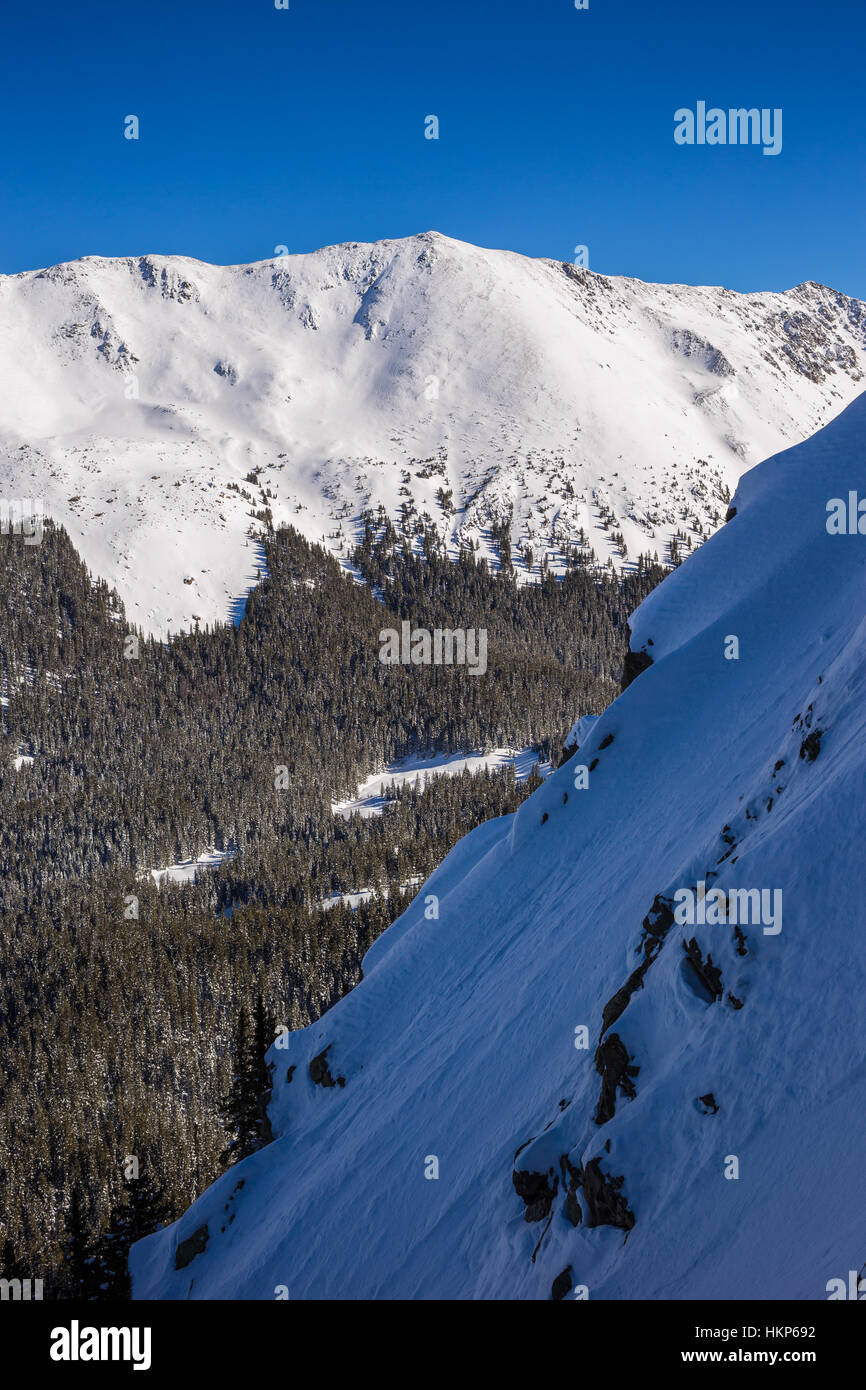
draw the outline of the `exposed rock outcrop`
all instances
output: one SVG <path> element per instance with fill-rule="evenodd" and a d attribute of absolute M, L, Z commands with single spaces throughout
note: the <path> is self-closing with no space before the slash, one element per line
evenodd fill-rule
<path fill-rule="evenodd" d="M 512 1175 L 515 1190 L 525 1204 L 524 1218 L 528 1222 L 541 1221 L 549 1215 L 559 1184 L 559 1179 L 553 1174 L 553 1170 L 548 1174 L 524 1170 L 515 1170 Z"/>
<path fill-rule="evenodd" d="M 313 1058 L 309 1065 L 309 1073 L 313 1083 L 326 1088 L 336 1086 L 345 1087 L 345 1078 L 341 1075 L 334 1078 L 330 1071 L 327 1059 L 327 1054 L 333 1044 L 329 1044 L 324 1050 Z"/>
<path fill-rule="evenodd" d="M 175 1269 L 179 1270 L 187 1266 L 198 1254 L 203 1253 L 208 1243 L 209 1233 L 207 1224 L 203 1224 L 189 1237 L 178 1243 L 175 1253 Z"/>

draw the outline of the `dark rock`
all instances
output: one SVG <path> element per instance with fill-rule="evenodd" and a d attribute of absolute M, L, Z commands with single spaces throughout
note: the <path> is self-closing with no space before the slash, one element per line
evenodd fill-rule
<path fill-rule="evenodd" d="M 819 753 L 823 731 L 818 728 L 809 733 L 801 745 L 799 752 L 800 758 L 811 762 L 815 760 Z"/>
<path fill-rule="evenodd" d="M 711 954 L 708 953 L 705 962 L 696 939 L 694 937 L 687 943 L 683 940 L 683 946 L 686 953 L 687 964 L 691 969 L 700 984 L 709 996 L 711 1002 L 722 997 L 723 993 L 721 982 L 722 976 L 721 969 L 713 964 Z"/>
<path fill-rule="evenodd" d="M 626 652 L 621 680 L 621 692 L 625 690 L 637 677 L 652 664 L 652 659 L 646 651 L 634 652 L 629 645 Z M 628 626 L 626 630 L 627 639 L 630 645 L 631 632 Z M 652 641 L 648 640 L 647 645 L 652 645 Z"/>
<path fill-rule="evenodd" d="M 633 993 L 642 986 L 644 976 L 652 963 L 652 958 L 647 958 L 629 977 L 625 983 L 604 1006 L 602 1021 L 602 1035 L 622 1014 L 625 1010 Z"/>
<path fill-rule="evenodd" d="M 627 1230 L 633 1229 L 635 1218 L 620 1190 L 625 1179 L 621 1176 L 615 1177 L 602 1173 L 599 1159 L 592 1159 L 582 1171 L 581 1183 L 587 1206 L 587 1227 L 609 1225 Z"/>
<path fill-rule="evenodd" d="M 737 514 L 737 509 L 734 507 L 729 507 L 726 514 L 725 519 L 726 524 L 732 520 Z"/>
<path fill-rule="evenodd" d="M 567 1190 L 565 1206 L 565 1214 L 572 1226 L 578 1226 L 582 1220 L 582 1212 L 577 1195 L 577 1191 L 581 1178 L 581 1171 L 579 1167 L 572 1164 L 567 1154 L 563 1154 L 560 1158 L 560 1170 L 562 1177 L 563 1185 Z"/>
<path fill-rule="evenodd" d="M 603 739 L 599 745 L 599 749 L 603 750 L 612 744 L 614 740 L 614 734 L 610 733 Z"/>
<path fill-rule="evenodd" d="M 268 1112 L 268 1107 L 272 1094 L 270 1089 L 256 1097 L 255 1107 L 259 1126 L 260 1148 L 274 1141 L 274 1136 Z"/>
<path fill-rule="evenodd" d="M 627 1048 L 618 1034 L 613 1033 L 598 1046 L 595 1056 L 596 1071 L 602 1076 L 601 1092 L 594 1119 L 596 1124 L 601 1125 L 613 1118 L 615 1111 L 617 1090 L 621 1089 L 628 1098 L 633 1099 L 636 1093 L 632 1078 L 639 1073 L 639 1068 L 632 1065 Z"/>
<path fill-rule="evenodd" d="M 579 1184 L 581 1174 L 579 1166 L 572 1164 L 567 1154 L 560 1155 L 560 1171 L 562 1178 L 563 1186 L 570 1191 L 575 1190 Z"/>
<path fill-rule="evenodd" d="M 568 1191 L 565 1206 L 565 1213 L 572 1226 L 576 1227 L 581 1223 L 582 1215 L 580 1204 L 577 1195 L 576 1191 Z"/>
<path fill-rule="evenodd" d="M 673 900 L 661 894 L 657 894 L 649 911 L 643 920 L 642 925 L 645 934 L 659 942 L 663 940 L 675 920 L 673 908 Z"/>
<path fill-rule="evenodd" d="M 558 1301 L 564 1299 L 573 1286 L 571 1267 L 569 1266 L 559 1274 L 553 1282 L 551 1296 L 553 1301 Z"/>
<path fill-rule="evenodd" d="M 605 1005 L 603 1010 L 602 1035 L 621 1016 L 628 1004 L 632 995 L 638 988 L 642 988 L 644 976 L 655 958 L 668 931 L 674 922 L 673 900 L 658 893 L 642 924 L 644 933 L 643 946 L 646 959 L 632 973 L 624 984 Z"/>
<path fill-rule="evenodd" d="M 345 1078 L 341 1077 L 334 1078 L 330 1071 L 326 1057 L 332 1045 L 330 1043 L 322 1052 L 312 1059 L 309 1065 L 309 1073 L 313 1082 L 324 1087 L 345 1086 Z"/>
<path fill-rule="evenodd" d="M 175 1252 L 175 1269 L 179 1270 L 187 1266 L 198 1254 L 203 1253 L 208 1243 L 209 1233 L 207 1224 L 203 1224 L 189 1237 L 179 1243 Z"/>
<path fill-rule="evenodd" d="M 514 1161 L 515 1163 L 520 1153 L 532 1143 L 537 1136 L 533 1136 L 520 1145 L 514 1155 Z"/>
<path fill-rule="evenodd" d="M 712 1093 L 709 1093 L 699 1098 L 699 1102 L 706 1107 L 706 1113 L 718 1113 L 719 1107 L 716 1103 Z"/>
<path fill-rule="evenodd" d="M 524 1201 L 525 1207 L 524 1219 L 528 1222 L 542 1221 L 549 1213 L 559 1185 L 559 1179 L 553 1175 L 553 1169 L 547 1174 L 525 1170 L 515 1170 L 512 1175 L 513 1184 L 518 1196 Z M 551 1176 L 554 1182 L 551 1187 Z"/>

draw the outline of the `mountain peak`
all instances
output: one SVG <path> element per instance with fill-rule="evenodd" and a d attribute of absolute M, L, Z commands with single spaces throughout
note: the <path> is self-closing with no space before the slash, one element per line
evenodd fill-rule
<path fill-rule="evenodd" d="M 225 619 L 255 579 L 259 559 L 249 533 L 251 513 L 265 509 L 348 558 L 362 510 L 384 506 L 390 517 L 436 527 L 454 554 L 465 544 L 498 566 L 497 533 L 508 524 L 519 578 L 537 577 L 540 560 L 562 573 L 566 543 L 617 567 L 698 544 L 725 518 L 728 496 L 747 465 L 818 428 L 860 390 L 866 341 L 865 306 L 810 284 L 787 293 L 740 294 L 707 287 L 654 285 L 459 242 L 433 229 L 402 240 L 350 244 L 226 268 L 181 256 L 89 257 L 0 281 L 5 329 L 0 360 L 7 388 L 0 406 L 0 472 L 8 496 L 30 496 L 38 479 L 48 513 L 64 524 L 89 565 L 118 588 L 134 621 L 156 634 Z"/>

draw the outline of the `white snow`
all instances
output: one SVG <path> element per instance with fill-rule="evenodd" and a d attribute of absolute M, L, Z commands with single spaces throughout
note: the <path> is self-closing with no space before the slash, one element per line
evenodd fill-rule
<path fill-rule="evenodd" d="M 737 516 L 647 598 L 633 621 L 635 649 L 652 639 L 654 661 L 598 720 L 580 753 L 599 760 L 586 791 L 575 790 L 573 765 L 559 767 L 514 816 L 486 822 L 462 840 L 365 958 L 363 981 L 316 1024 L 291 1037 L 288 1052 L 275 1049 L 274 1142 L 215 1183 L 178 1222 L 133 1247 L 131 1265 L 137 1298 L 272 1298 L 282 1284 L 293 1298 L 549 1298 L 553 1280 L 567 1265 L 592 1299 L 827 1298 L 827 1281 L 861 1268 L 866 1250 L 863 1162 L 866 1114 L 863 1020 L 866 971 L 862 940 L 866 823 L 866 537 L 826 534 L 827 499 L 866 489 L 866 396 L 811 439 L 748 473 L 736 494 Z M 634 1100 L 618 1095 L 614 1119 L 594 1124 L 600 1081 L 593 1059 L 603 1008 L 638 964 L 641 925 L 656 895 L 707 880 L 714 868 L 719 886 L 783 889 L 784 927 L 777 936 L 746 926 L 748 955 L 738 957 L 730 926 L 673 927 L 615 1028 L 639 1067 Z M 530 1140 L 516 1162 L 531 1171 L 599 1157 L 603 1172 L 619 1176 L 636 1223 L 631 1233 L 585 1222 L 574 1228 L 565 1217 L 561 1185 L 549 1223 L 528 1223 L 511 1181 L 515 1152 Z M 725 1000 L 709 1004 L 689 980 L 682 941 L 693 933 L 722 969 Z M 207 1222 L 208 1248 L 181 1271 L 174 1270 L 175 1247 Z M 345 1088 L 313 1085 L 308 1062 L 328 1045 L 330 1070 L 345 1077 Z M 800 756 L 807 716 L 824 735 L 815 762 Z M 705 1115 L 697 1097 L 712 1092 L 720 1111 Z M 729 636 L 739 636 L 740 660 L 724 659 Z M 589 1050 L 574 1047 L 579 1026 L 589 1027 Z M 439 1179 L 424 1178 L 432 1156 L 438 1158 Z M 438 918 L 424 914 L 431 895 L 438 899 Z M 727 826 L 737 847 L 725 860 Z M 736 1156 L 739 1178 L 724 1177 Z"/>
<path fill-rule="evenodd" d="M 623 562 L 611 534 L 622 531 L 632 564 L 640 551 L 664 551 L 678 529 L 699 540 L 691 521 L 710 531 L 726 511 L 718 492 L 758 459 L 805 437 L 846 405 L 860 389 L 866 317 L 863 304 L 811 282 L 783 293 L 736 294 L 721 288 L 653 285 L 471 245 L 432 232 L 399 240 L 338 246 L 246 266 L 219 267 L 182 257 L 86 258 L 42 271 L 0 277 L 0 488 L 5 496 L 44 499 L 46 513 L 64 524 L 92 571 L 117 587 L 132 622 L 158 635 L 236 617 L 263 559 L 248 533 L 263 506 L 347 560 L 361 507 L 383 505 L 394 518 L 406 496 L 435 522 L 452 547 L 472 539 L 495 562 L 488 528 L 513 510 L 513 541 L 532 544 L 536 571 L 545 552 L 556 570 L 562 542 L 583 528 L 600 561 Z M 453 492 L 454 515 L 436 498 L 441 489 Z"/>
<path fill-rule="evenodd" d="M 390 794 L 392 787 L 415 783 L 422 788 L 430 777 L 458 775 L 465 771 L 477 772 L 514 766 L 517 782 L 525 780 L 537 765 L 541 776 L 549 775 L 550 767 L 534 750 L 528 748 L 517 750 L 499 748 L 488 754 L 477 752 L 462 754 L 433 753 L 429 756 L 413 755 L 389 764 L 384 772 L 371 775 L 358 788 L 355 798 L 332 802 L 332 812 L 347 818 L 356 812 L 365 818 L 379 813 L 394 799 Z"/>
<path fill-rule="evenodd" d="M 162 868 L 154 868 L 148 871 L 157 885 L 161 886 L 166 879 L 174 883 L 194 882 L 198 871 L 217 868 L 226 859 L 232 857 L 232 852 L 212 849 L 204 852 L 195 859 L 190 859 Z"/>
<path fill-rule="evenodd" d="M 563 741 L 563 746 L 567 747 L 573 744 L 579 748 L 589 736 L 596 722 L 598 717 L 593 715 L 583 715 L 576 720 Z"/>
<path fill-rule="evenodd" d="M 341 903 L 349 906 L 354 910 L 362 903 L 367 901 L 373 896 L 375 889 L 369 887 L 342 894 L 335 893 L 318 904 L 322 909 L 327 910 Z M 402 889 L 417 888 L 423 880 L 421 875 L 413 875 L 400 885 Z"/>

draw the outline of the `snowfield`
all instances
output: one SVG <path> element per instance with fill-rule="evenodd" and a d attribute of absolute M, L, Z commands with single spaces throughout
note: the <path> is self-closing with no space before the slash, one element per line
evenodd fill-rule
<path fill-rule="evenodd" d="M 190 859 L 162 868 L 155 868 L 143 872 L 139 877 L 146 877 L 149 872 L 158 888 L 165 880 L 178 884 L 194 882 L 198 873 L 204 870 L 217 868 L 227 858 L 233 857 L 231 852 L 211 849 L 202 853 L 195 859 Z"/>
<path fill-rule="evenodd" d="M 827 501 L 866 490 L 866 395 L 813 437 L 746 473 L 736 494 L 734 518 L 647 598 L 633 619 L 632 647 L 653 661 L 591 727 L 575 759 L 556 770 L 513 816 L 485 823 L 462 840 L 365 958 L 363 982 L 316 1023 L 273 1050 L 275 1142 L 223 1175 L 178 1222 L 133 1246 L 130 1264 L 137 1298 L 550 1299 L 553 1290 L 594 1299 L 827 1299 L 828 1283 L 862 1267 L 866 1254 L 863 884 L 866 856 L 866 536 L 827 534 Z M 680 926 L 668 912 L 676 892 L 701 882 L 714 889 L 782 890 L 782 930 L 770 935 L 759 922 Z M 326 1063 L 345 1086 L 313 1084 L 309 1064 L 327 1048 Z M 206 1248 L 178 1269 L 177 1246 L 195 1233 Z M 380 324 L 383 290 L 369 302 L 368 323 Z M 525 270 L 540 281 L 561 273 L 542 264 Z M 713 336 L 728 354 L 723 315 Z"/>
<path fill-rule="evenodd" d="M 428 757 L 413 755 L 399 760 L 389 765 L 385 772 L 371 775 L 358 787 L 356 798 L 332 803 L 332 812 L 347 818 L 356 812 L 363 817 L 380 814 L 386 804 L 390 804 L 389 790 L 392 786 L 415 785 L 425 786 L 429 778 L 440 776 L 456 776 L 465 771 L 500 770 L 508 766 L 514 767 L 517 782 L 526 780 L 537 765 L 541 776 L 547 776 L 551 769 L 531 748 L 521 750 L 495 749 L 490 753 L 449 754 L 435 753 Z"/>
<path fill-rule="evenodd" d="M 601 562 L 633 563 L 640 552 L 665 552 L 678 530 L 695 544 L 725 519 L 727 493 L 748 466 L 810 434 L 854 399 L 863 381 L 866 305 L 812 282 L 783 293 L 738 294 L 719 288 L 655 285 L 470 245 L 431 232 L 399 240 L 337 246 L 250 265 L 219 267 L 181 257 L 86 258 L 41 271 L 0 277 L 0 491 L 9 498 L 43 498 L 47 514 L 64 524 L 90 569 L 117 587 L 132 622 L 157 635 L 235 617 L 263 562 L 250 533 L 265 510 L 348 558 L 361 508 L 383 506 L 395 518 L 404 503 L 436 524 L 453 549 L 468 540 L 497 564 L 490 527 L 510 520 L 519 572 L 527 578 L 522 546 L 532 546 L 534 574 L 545 552 L 556 570 L 564 542 L 583 535 Z"/>

